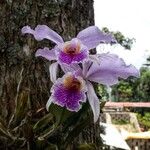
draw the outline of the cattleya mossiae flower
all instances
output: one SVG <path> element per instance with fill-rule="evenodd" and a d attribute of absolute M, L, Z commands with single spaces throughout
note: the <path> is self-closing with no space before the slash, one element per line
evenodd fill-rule
<path fill-rule="evenodd" d="M 82 63 L 82 69 L 79 65 L 75 64 L 74 63 L 71 67 L 67 65 L 65 65 L 61 66 L 63 71 L 66 73 L 62 78 L 57 79 L 53 86 L 51 90 L 52 94 L 49 99 L 46 105 L 47 110 L 52 102 L 53 103 L 54 103 L 61 106 L 66 108 L 71 111 L 77 111 L 80 109 L 83 102 L 86 102 L 86 99 L 85 92 L 88 100 L 94 115 L 94 122 L 96 122 L 99 116 L 100 111 L 99 100 L 95 92 L 93 87 L 92 82 L 94 82 L 110 86 L 117 83 L 119 77 L 126 79 L 130 76 L 133 76 L 138 77 L 139 75 L 139 71 L 132 65 L 127 66 L 124 61 L 117 56 L 117 55 L 106 53 L 98 55 L 94 55 L 90 58 L 92 59 L 87 60 Z"/>
<path fill-rule="evenodd" d="M 37 50 L 36 56 L 41 56 L 49 60 L 56 60 L 56 62 L 50 65 L 50 73 L 51 81 L 54 83 L 51 89 L 51 95 L 46 105 L 47 110 L 49 110 L 49 106 L 53 103 L 58 105 L 64 107 L 70 111 L 78 111 L 82 108 L 82 104 L 88 100 L 94 115 L 94 122 L 96 122 L 99 116 L 100 111 L 99 100 L 95 92 L 93 87 L 92 82 L 94 82 L 110 86 L 117 83 L 119 78 L 123 78 L 125 79 L 130 76 L 135 76 L 135 77 L 139 76 L 139 72 L 135 67 L 131 65 L 127 66 L 124 61 L 117 56 L 113 54 L 105 53 L 98 55 L 89 55 L 89 50 L 96 47 L 100 42 L 109 43 L 116 41 L 111 35 L 105 34 L 100 31 L 96 26 L 92 26 L 87 28 L 83 30 L 78 33 L 76 38 L 74 38 L 70 41 L 64 42 L 62 37 L 45 25 L 38 25 L 34 30 L 27 26 L 22 28 L 22 34 L 28 33 L 33 34 L 36 40 L 48 39 L 57 44 L 51 51 L 46 47 L 42 49 Z M 65 74 L 63 77 L 57 79 L 56 77 L 58 65 L 59 63 L 61 67 Z"/>
<path fill-rule="evenodd" d="M 39 41 L 46 39 L 53 41 L 56 45 L 52 50 L 48 50 L 50 49 L 46 47 L 43 49 L 38 49 L 36 53 L 36 56 L 41 56 L 49 60 L 56 60 L 60 63 L 67 63 L 65 64 L 77 63 L 81 62 L 89 56 L 89 50 L 94 48 L 100 43 L 108 43 L 115 42 L 115 39 L 109 34 L 105 34 L 98 29 L 99 28 L 95 26 L 91 26 L 81 31 L 77 34 L 77 37 L 72 39 L 72 40 L 65 42 L 63 40 L 61 36 L 47 26 L 45 25 L 38 25 L 35 29 L 35 30 L 32 29 L 28 26 L 23 27 L 22 29 L 22 33 L 24 34 L 28 33 L 34 35 L 35 39 Z"/>
<path fill-rule="evenodd" d="M 46 106 L 47 106 L 47 111 L 51 103 L 52 102 L 62 107 L 66 107 L 68 110 L 77 112 L 78 111 L 79 111 L 81 107 L 80 103 L 82 102 L 86 102 L 86 97 L 85 92 L 87 92 L 87 89 L 85 85 L 85 82 L 82 77 L 76 75 L 70 72 L 68 72 L 61 78 L 57 79 L 57 80 L 51 89 L 52 94 Z"/>

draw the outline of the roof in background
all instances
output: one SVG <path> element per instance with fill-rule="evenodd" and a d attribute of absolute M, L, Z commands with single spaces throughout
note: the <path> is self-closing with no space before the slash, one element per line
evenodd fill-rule
<path fill-rule="evenodd" d="M 106 102 L 105 107 L 150 107 L 150 102 Z"/>

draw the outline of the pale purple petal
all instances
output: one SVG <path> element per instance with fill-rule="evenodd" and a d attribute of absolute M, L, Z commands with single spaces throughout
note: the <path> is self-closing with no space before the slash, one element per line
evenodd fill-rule
<path fill-rule="evenodd" d="M 86 77 L 88 72 L 91 71 L 89 70 L 90 68 L 93 64 L 94 63 L 98 63 L 99 65 L 99 57 L 98 59 L 97 55 L 89 55 L 89 59 L 85 60 L 82 64 L 83 68 L 82 66 L 82 72 L 84 77 Z"/>
<path fill-rule="evenodd" d="M 81 41 L 79 39 L 75 38 L 72 38 L 74 39 L 70 39 L 72 40 L 67 42 L 70 42 L 72 47 L 76 48 L 79 43 L 81 46 Z"/>
<path fill-rule="evenodd" d="M 54 83 L 56 82 L 58 69 L 58 63 L 56 62 L 52 64 L 51 64 L 49 68 L 50 76 L 51 81 Z"/>
<path fill-rule="evenodd" d="M 89 103 L 93 112 L 94 117 L 94 121 L 95 123 L 98 119 L 100 114 L 100 103 L 98 98 L 94 90 L 93 85 L 89 82 L 87 80 L 87 88 L 88 90 L 87 95 Z"/>
<path fill-rule="evenodd" d="M 52 60 L 56 60 L 55 49 L 55 48 L 51 50 L 49 48 L 45 47 L 44 49 L 38 49 L 35 54 L 36 57 L 41 56 L 45 58 L 50 61 Z"/>
<path fill-rule="evenodd" d="M 29 26 L 24 26 L 21 30 L 22 34 L 27 34 L 25 33 L 34 34 L 34 30 L 30 28 L 32 27 Z"/>
<path fill-rule="evenodd" d="M 46 105 L 46 110 L 49 111 L 49 108 L 53 101 L 52 97 L 50 97 L 47 102 Z"/>
<path fill-rule="evenodd" d="M 28 26 L 23 27 L 22 29 L 22 33 L 24 34 L 26 33 L 33 34 L 36 40 L 40 41 L 44 39 L 47 39 L 52 41 L 57 44 L 63 43 L 63 40 L 61 36 L 47 26 L 45 25 L 39 25 L 34 29 L 36 30 L 33 30 Z"/>
<path fill-rule="evenodd" d="M 107 53 L 103 53 L 105 54 L 98 55 L 99 63 L 93 63 L 86 75 L 86 76 L 88 79 L 88 80 L 92 81 L 106 85 L 110 86 L 111 85 L 118 83 L 118 78 L 122 78 L 125 79 L 131 76 L 139 77 L 139 71 L 132 65 L 126 65 L 125 62 L 116 55 Z"/>
<path fill-rule="evenodd" d="M 82 71 L 79 65 L 77 64 L 69 64 L 71 65 L 66 64 L 62 63 L 64 64 L 60 64 L 61 68 L 64 72 L 64 73 L 71 72 L 78 72 L 76 71 L 80 72 L 80 75 Z"/>
<path fill-rule="evenodd" d="M 104 33 L 101 31 L 100 31 L 98 27 L 94 26 L 91 26 L 83 30 L 78 33 L 77 37 L 82 43 L 83 44 L 90 49 L 94 48 L 99 44 L 104 42 L 105 43 L 111 43 L 111 42 L 116 40 L 109 34 L 109 35 Z"/>
<path fill-rule="evenodd" d="M 83 68 L 82 71 L 83 76 L 86 77 L 89 70 L 93 63 L 90 59 L 85 61 L 82 63 Z"/>

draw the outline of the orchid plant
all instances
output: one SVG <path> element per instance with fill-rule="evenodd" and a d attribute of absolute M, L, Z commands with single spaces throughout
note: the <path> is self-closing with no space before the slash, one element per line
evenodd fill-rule
<path fill-rule="evenodd" d="M 103 33 L 99 28 L 95 26 L 91 26 L 79 32 L 76 37 L 70 40 L 71 41 L 64 42 L 62 37 L 57 33 L 45 25 L 38 25 L 34 30 L 30 26 L 26 26 L 22 28 L 22 33 L 24 34 L 28 33 L 33 35 L 36 40 L 40 41 L 44 39 L 48 39 L 56 44 L 54 48 L 50 50 L 48 47 L 42 49 L 38 49 L 35 55 L 43 57 L 50 61 L 54 60 L 53 61 L 49 68 L 51 81 L 54 83 L 51 89 L 51 95 L 47 102 L 46 107 L 49 112 L 52 103 L 59 106 L 64 108 L 71 112 L 77 112 L 82 109 L 82 105 L 88 101 L 89 104 L 93 113 L 94 123 L 98 120 L 100 113 L 100 101 L 94 89 L 93 84 L 97 83 L 109 86 L 113 85 L 119 82 L 118 79 L 121 78 L 125 79 L 129 77 L 129 76 L 133 76 L 138 77 L 140 72 L 132 65 L 128 65 L 120 58 L 114 54 L 106 53 L 91 55 L 90 50 L 103 43 L 110 44 L 116 42 L 116 41 L 112 35 Z M 57 78 L 57 74 L 58 66 L 63 70 L 64 74 L 62 77 Z"/>

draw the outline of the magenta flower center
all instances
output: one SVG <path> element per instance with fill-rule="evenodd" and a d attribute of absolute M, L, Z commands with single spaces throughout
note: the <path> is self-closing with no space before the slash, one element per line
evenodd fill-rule
<path fill-rule="evenodd" d="M 80 91 L 82 86 L 82 84 L 78 79 L 73 77 L 74 76 L 69 76 L 65 78 L 64 81 L 64 87 L 69 90 L 76 91 Z"/>
<path fill-rule="evenodd" d="M 71 55 L 75 55 L 80 53 L 80 44 L 78 43 L 75 45 L 73 45 L 69 42 L 65 43 L 65 45 L 63 51 L 65 53 Z"/>

